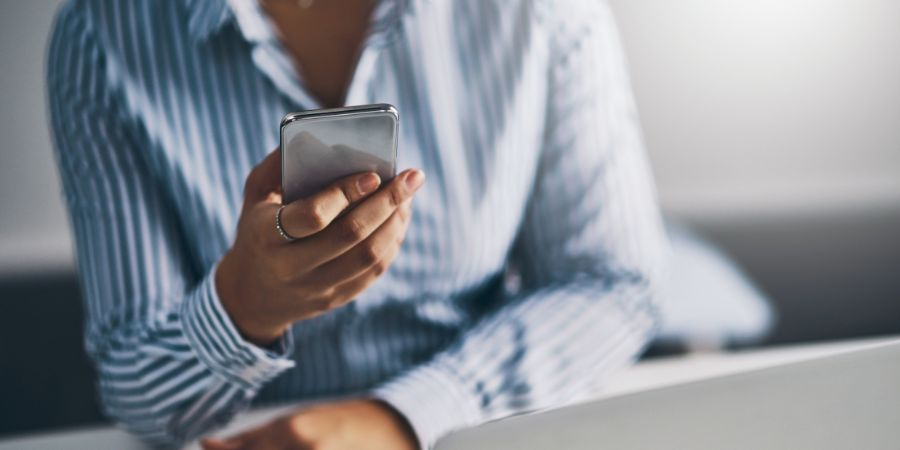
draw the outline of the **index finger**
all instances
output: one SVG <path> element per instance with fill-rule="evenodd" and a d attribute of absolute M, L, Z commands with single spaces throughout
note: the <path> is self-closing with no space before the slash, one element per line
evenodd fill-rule
<path fill-rule="evenodd" d="M 287 205 L 282 212 L 281 223 L 287 233 L 291 236 L 297 238 L 307 237 L 324 229 L 343 211 L 351 205 L 376 190 L 381 184 L 381 178 L 374 172 L 365 172 L 344 177 L 321 191 L 309 197 L 295 201 Z"/>

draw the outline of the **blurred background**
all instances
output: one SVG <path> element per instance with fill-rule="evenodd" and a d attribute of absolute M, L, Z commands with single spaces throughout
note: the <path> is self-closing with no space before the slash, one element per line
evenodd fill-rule
<path fill-rule="evenodd" d="M 746 338 L 711 336 L 701 346 L 717 343 L 727 347 L 832 340 L 900 332 L 900 2 L 890 0 L 612 0 L 631 63 L 634 84 L 663 209 L 687 244 L 676 246 L 675 281 L 678 296 L 690 297 L 691 306 L 680 308 L 677 298 L 668 307 L 691 313 L 724 309 Z M 59 0 L 0 3 L 0 361 L 0 435 L 101 422 L 89 366 L 82 349 L 80 297 L 70 235 L 49 138 L 43 81 L 46 40 Z M 679 316 L 673 325 L 692 327 L 709 317 Z M 752 297 L 742 304 L 730 303 L 741 296 Z M 730 277 L 736 282 L 724 287 L 720 280 Z M 696 335 L 679 343 L 690 347 Z M 703 265 L 718 259 L 718 268 Z"/>

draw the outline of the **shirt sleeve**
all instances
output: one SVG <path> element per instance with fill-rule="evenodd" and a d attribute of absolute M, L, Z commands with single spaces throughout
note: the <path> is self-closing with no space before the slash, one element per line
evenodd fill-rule
<path fill-rule="evenodd" d="M 448 431 L 521 412 L 556 406 L 581 399 L 614 370 L 634 360 L 654 333 L 657 322 L 654 294 L 668 251 L 622 51 L 610 11 L 604 2 L 568 2 L 587 6 L 565 14 L 578 18 L 560 25 L 553 42 L 556 52 L 550 71 L 545 140 L 530 206 L 512 258 L 521 273 L 522 289 L 470 329 L 455 344 L 429 362 L 406 373 L 375 390 L 373 394 L 394 407 L 407 418 L 425 450 Z"/>
<path fill-rule="evenodd" d="M 90 24 L 70 2 L 58 14 L 48 53 L 48 97 L 57 157 L 76 244 L 77 262 L 85 300 L 87 349 L 97 368 L 105 413 L 135 434 L 156 445 L 175 446 L 227 420 L 247 405 L 262 385 L 292 365 L 290 334 L 271 349 L 258 348 L 243 339 L 222 307 L 214 286 L 215 267 L 201 270 L 188 254 L 180 225 L 165 191 L 149 169 L 148 150 L 141 147 L 141 127 L 128 118 L 125 102 L 117 88 L 117 72 L 90 31 Z"/>

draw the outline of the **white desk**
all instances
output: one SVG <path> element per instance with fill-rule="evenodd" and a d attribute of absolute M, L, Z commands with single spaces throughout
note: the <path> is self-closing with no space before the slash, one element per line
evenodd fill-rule
<path fill-rule="evenodd" d="M 598 398 L 606 398 L 623 394 L 758 369 L 793 362 L 838 354 L 898 340 L 900 337 L 893 337 L 830 343 L 803 345 L 741 352 L 698 354 L 653 360 L 640 363 L 621 372 L 598 394 Z M 64 448 L 75 450 L 115 449 L 120 450 L 148 450 L 141 444 L 124 432 L 111 427 L 102 427 L 90 429 L 71 430 L 0 440 L 0 450 L 47 450 Z M 217 435 L 230 435 L 242 429 L 259 424 L 293 409 L 295 405 L 283 407 L 259 409 L 244 414 Z M 194 445 L 187 448 L 193 450 L 199 448 Z"/>

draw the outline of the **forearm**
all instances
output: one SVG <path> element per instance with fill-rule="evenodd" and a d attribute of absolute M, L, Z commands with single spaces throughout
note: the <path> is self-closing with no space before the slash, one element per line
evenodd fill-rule
<path fill-rule="evenodd" d="M 653 334 L 657 320 L 653 298 L 653 280 L 642 274 L 621 273 L 609 278 L 588 276 L 521 294 L 511 301 L 507 307 L 493 313 L 464 335 L 456 345 L 430 362 L 376 390 L 375 395 L 391 404 L 408 418 L 425 449 L 451 430 L 526 411 L 560 405 L 581 397 L 609 373 L 625 365 L 636 357 Z"/>
<path fill-rule="evenodd" d="M 179 445 L 227 421 L 244 408 L 266 382 L 294 364 L 287 357 L 290 345 L 288 334 L 270 350 L 265 350 L 243 341 L 218 302 L 210 273 L 198 286 L 160 315 L 158 321 L 132 323 L 111 332 L 92 335 L 91 349 L 98 368 L 102 399 L 108 415 L 141 438 L 155 445 L 168 446 Z"/>

